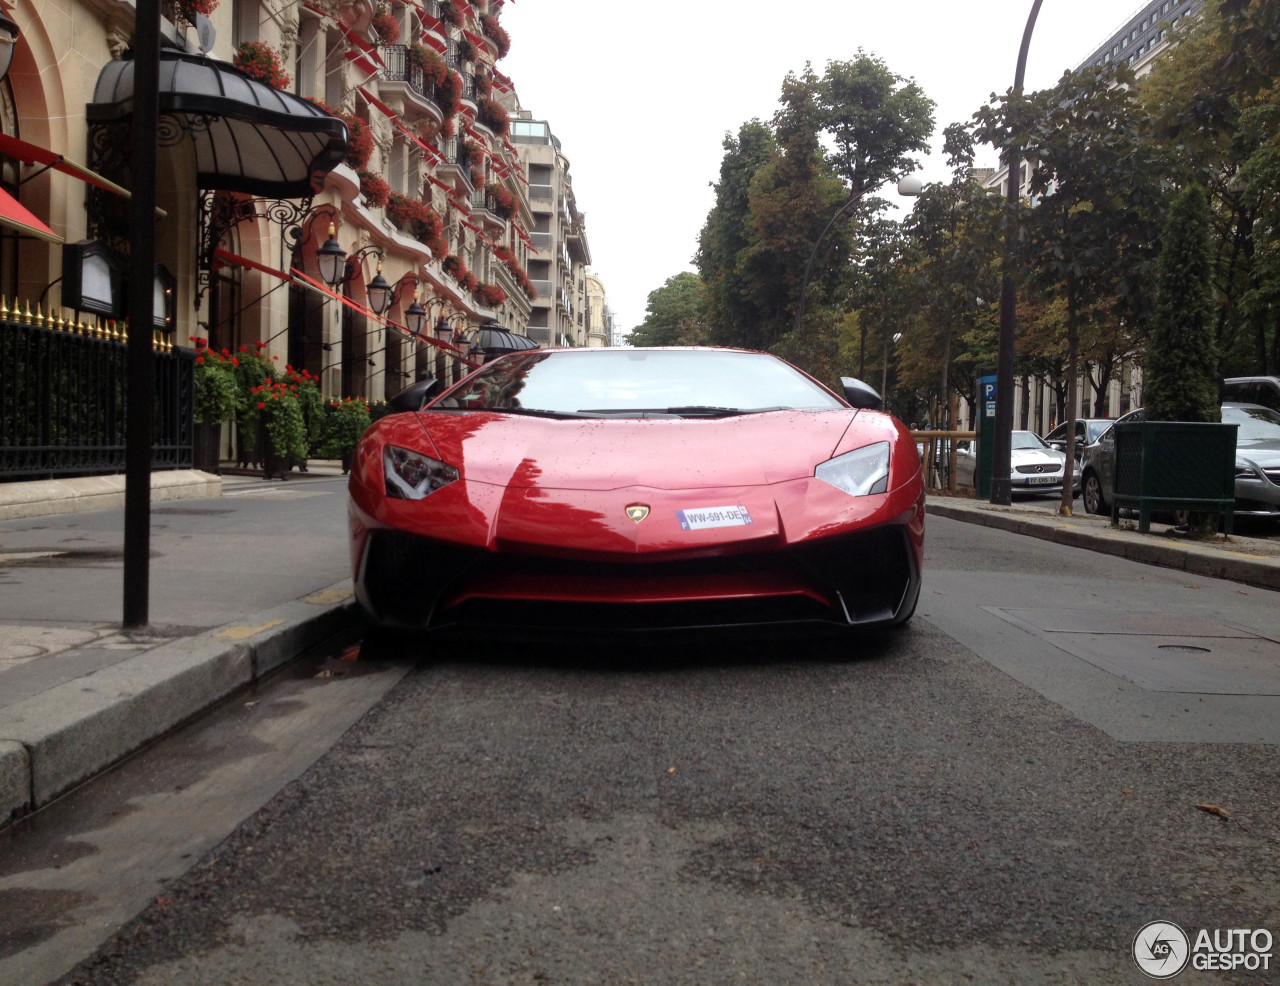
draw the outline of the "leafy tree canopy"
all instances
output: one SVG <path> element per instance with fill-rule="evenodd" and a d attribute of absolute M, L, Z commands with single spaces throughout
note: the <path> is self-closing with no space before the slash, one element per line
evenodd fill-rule
<path fill-rule="evenodd" d="M 631 346 L 659 346 L 696 344 L 705 341 L 703 320 L 706 304 L 706 293 L 702 279 L 696 273 L 685 271 L 668 278 L 661 287 L 649 293 L 646 309 L 648 314 L 643 322 L 631 332 L 628 341 Z"/>

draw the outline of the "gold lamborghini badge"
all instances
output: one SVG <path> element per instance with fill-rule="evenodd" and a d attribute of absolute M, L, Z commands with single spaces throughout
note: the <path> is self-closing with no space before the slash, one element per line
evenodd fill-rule
<path fill-rule="evenodd" d="M 646 518 L 650 513 L 650 509 L 647 505 L 637 504 L 626 506 L 626 514 L 630 520 L 638 524 Z"/>

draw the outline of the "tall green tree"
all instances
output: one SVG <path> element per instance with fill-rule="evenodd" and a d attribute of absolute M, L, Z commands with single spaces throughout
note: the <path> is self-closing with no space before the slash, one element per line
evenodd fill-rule
<path fill-rule="evenodd" d="M 1158 298 L 1152 336 L 1144 369 L 1144 404 L 1148 420 L 1220 422 L 1216 349 L 1212 324 L 1211 282 L 1212 258 L 1209 229 L 1209 204 L 1203 189 L 1193 184 L 1174 198 L 1164 229 L 1158 267 Z"/>
<path fill-rule="evenodd" d="M 694 345 L 705 341 L 704 317 L 706 305 L 706 292 L 701 278 L 693 272 L 684 271 L 667 279 L 661 287 L 648 294 L 646 319 L 629 334 L 627 343 L 632 346 L 653 346 Z"/>
<path fill-rule="evenodd" d="M 935 183 L 926 186 L 903 227 L 915 246 L 920 261 L 915 270 L 918 309 L 925 329 L 925 337 L 913 340 L 914 353 L 928 358 L 937 373 L 937 397 L 944 416 L 950 407 L 953 361 L 959 356 L 968 378 L 982 357 L 965 352 L 966 343 L 986 342 L 978 330 L 980 320 L 990 321 L 989 304 L 999 293 L 1000 206 L 972 176 L 973 151 L 971 138 L 963 126 L 948 126 L 944 146 L 954 173 L 949 184 Z"/>
<path fill-rule="evenodd" d="M 1280 373 L 1280 261 L 1276 260 L 1280 237 L 1280 56 L 1275 38 L 1280 37 L 1280 6 L 1272 0 L 1211 0 L 1199 18 L 1185 19 L 1177 40 L 1142 83 L 1141 92 L 1167 156 L 1164 173 L 1176 185 L 1203 184 L 1209 199 L 1214 262 L 1214 333 L 1227 373 Z"/>
<path fill-rule="evenodd" d="M 749 199 L 751 182 L 755 174 L 773 155 L 776 144 L 770 127 L 757 119 L 743 124 L 736 137 L 726 134 L 723 143 L 725 153 L 721 163 L 719 181 L 715 186 L 715 202 L 702 228 L 694 261 L 706 287 L 706 317 L 710 339 L 719 344 L 748 345 L 761 318 L 752 289 L 752 280 L 776 281 L 782 274 L 781 264 L 769 256 L 747 257 L 745 251 L 756 240 Z"/>
<path fill-rule="evenodd" d="M 1062 297 L 1066 306 L 1068 403 L 1066 416 L 1069 421 L 1079 415 L 1075 381 L 1079 379 L 1081 334 L 1091 319 L 1102 314 L 1093 303 L 1099 298 L 1113 299 L 1113 306 L 1104 314 L 1138 329 L 1147 325 L 1150 281 L 1163 203 L 1161 158 L 1150 136 L 1151 124 L 1136 103 L 1132 73 L 1123 68 L 1118 75 L 1092 69 L 1064 75 L 1057 86 L 1022 99 L 1011 93 L 976 114 L 976 138 L 1005 148 L 1010 138 L 1023 148 L 1028 161 L 1034 162 L 1029 187 L 1035 206 L 1021 211 L 1020 223 L 1031 271 L 1045 294 Z M 1073 496 L 1074 429 L 1068 429 L 1067 460 L 1060 513 L 1070 515 Z"/>
<path fill-rule="evenodd" d="M 933 125 L 932 104 L 912 81 L 896 76 L 878 59 L 861 51 L 852 62 L 830 62 L 821 78 L 808 65 L 802 73 L 789 73 L 783 83 L 779 109 L 767 129 L 758 120 L 744 126 L 736 139 L 727 138 L 715 205 L 703 229 L 695 262 L 708 288 L 707 320 L 712 341 L 761 349 L 779 347 L 822 376 L 830 369 L 840 350 L 835 324 L 847 308 L 858 225 L 877 212 L 871 194 L 881 185 L 914 169 L 910 154 L 925 150 Z M 793 330 L 803 285 L 811 316 L 793 341 L 784 339 Z M 815 258 L 807 286 L 804 273 L 811 255 Z"/>

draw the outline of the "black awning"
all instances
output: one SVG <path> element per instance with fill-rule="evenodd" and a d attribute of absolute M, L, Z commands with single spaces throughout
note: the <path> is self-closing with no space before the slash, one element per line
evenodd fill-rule
<path fill-rule="evenodd" d="M 166 49 L 160 52 L 159 73 L 160 144 L 164 147 L 188 138 L 194 141 L 199 187 L 276 198 L 306 198 L 321 188 L 326 174 L 343 161 L 348 149 L 345 123 L 304 99 L 254 80 L 230 64 L 195 54 Z M 114 60 L 102 68 L 92 102 L 86 108 L 89 125 L 122 123 L 132 116 L 134 64 L 131 60 Z"/>
<path fill-rule="evenodd" d="M 481 325 L 477 330 L 476 348 L 483 353 L 485 361 L 510 353 L 541 348 L 538 343 L 527 336 L 514 333 L 495 325 Z"/>

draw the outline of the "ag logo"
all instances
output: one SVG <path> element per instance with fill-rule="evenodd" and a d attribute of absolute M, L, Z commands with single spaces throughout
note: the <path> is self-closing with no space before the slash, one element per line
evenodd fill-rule
<path fill-rule="evenodd" d="M 650 513 L 650 509 L 647 505 L 639 504 L 634 504 L 626 507 L 625 512 L 629 519 L 638 524 L 646 518 Z"/>
<path fill-rule="evenodd" d="M 1133 942 L 1132 951 L 1135 962 L 1144 974 L 1154 979 L 1169 979 L 1179 974 L 1187 966 L 1190 955 L 1190 942 L 1186 934 L 1178 925 L 1163 920 L 1149 923 L 1139 930 Z"/>

